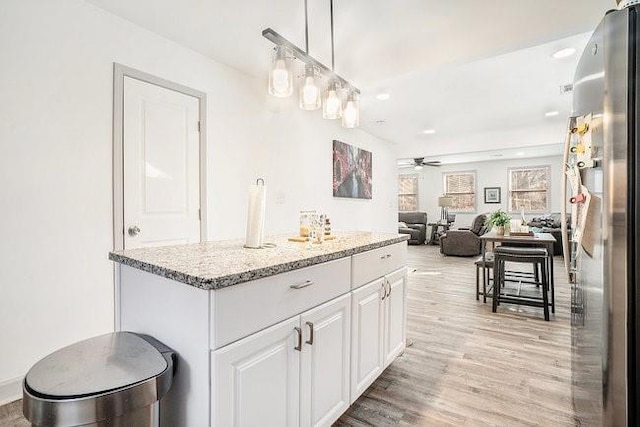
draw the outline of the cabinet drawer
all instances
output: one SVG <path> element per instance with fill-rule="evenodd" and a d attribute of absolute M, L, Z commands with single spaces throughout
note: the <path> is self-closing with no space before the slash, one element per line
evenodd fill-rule
<path fill-rule="evenodd" d="M 265 278 L 217 290 L 211 292 L 211 348 L 216 349 L 321 304 L 350 291 L 351 261 L 349 257 Z"/>
<path fill-rule="evenodd" d="M 407 246 L 406 242 L 402 242 L 354 255 L 352 258 L 352 290 L 381 277 L 388 273 L 404 267 L 406 263 L 407 253 Z"/>

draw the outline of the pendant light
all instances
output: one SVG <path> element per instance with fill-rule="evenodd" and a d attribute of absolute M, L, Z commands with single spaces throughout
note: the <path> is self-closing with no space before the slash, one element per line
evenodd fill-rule
<path fill-rule="evenodd" d="M 272 66 L 269 75 L 269 93 L 274 96 L 283 98 L 290 96 L 293 92 L 293 75 L 291 63 L 292 53 L 290 49 L 281 45 L 275 46 L 272 62 Z"/>
<path fill-rule="evenodd" d="M 303 81 L 300 87 L 299 96 L 300 108 L 309 111 L 318 109 L 321 105 L 321 93 L 316 68 L 312 65 L 307 64 L 305 67 L 305 73 L 303 77 Z"/>
<path fill-rule="evenodd" d="M 335 79 L 331 79 L 323 95 L 323 118 L 328 119 L 338 119 L 342 117 L 342 102 L 339 96 L 340 85 Z"/>
<path fill-rule="evenodd" d="M 289 97 L 293 91 L 293 72 L 292 61 L 296 60 L 304 63 L 304 75 L 296 78 L 299 92 L 299 105 L 302 110 L 315 110 L 323 106 L 323 117 L 329 119 L 343 119 L 342 123 L 344 127 L 349 128 L 357 127 L 359 123 L 359 100 L 360 90 L 348 81 L 335 73 L 334 23 L 333 0 L 330 0 L 331 35 L 331 69 L 309 54 L 308 17 L 307 0 L 304 0 L 305 20 L 305 50 L 303 50 L 270 28 L 264 29 L 261 35 L 276 45 L 273 55 L 271 69 L 269 75 L 269 93 L 277 97 Z M 320 80 L 329 80 L 326 89 L 321 91 Z M 343 110 L 347 112 L 343 118 Z"/>
<path fill-rule="evenodd" d="M 303 80 L 299 90 L 299 104 L 301 109 L 311 111 L 320 108 L 321 104 L 321 91 L 320 91 L 317 67 L 310 63 L 305 63 L 305 72 L 303 76 Z M 304 1 L 305 23 L 305 51 L 308 56 L 309 50 L 308 17 L 307 0 Z"/>
<path fill-rule="evenodd" d="M 355 128 L 359 126 L 359 98 L 357 94 L 353 91 L 349 91 L 342 114 L 342 126 L 346 128 Z"/>
<path fill-rule="evenodd" d="M 333 77 L 331 77 L 327 87 L 323 95 L 323 118 L 328 119 L 338 119 L 342 117 L 342 102 L 339 96 L 340 87 L 338 81 Z M 335 63 L 334 34 L 333 0 L 330 0 L 330 25 L 331 47 L 331 70 L 334 74 Z"/>

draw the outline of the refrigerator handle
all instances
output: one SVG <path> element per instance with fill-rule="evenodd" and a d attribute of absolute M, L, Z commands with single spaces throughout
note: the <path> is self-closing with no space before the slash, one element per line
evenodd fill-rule
<path fill-rule="evenodd" d="M 569 117 L 568 122 L 563 158 L 563 162 L 561 184 L 562 197 L 561 206 L 561 229 L 563 249 L 563 256 L 567 277 L 570 283 L 574 283 L 571 262 L 572 256 L 567 223 L 567 202 L 569 198 L 567 194 L 567 173 L 572 166 L 569 163 L 569 155 L 571 146 L 572 130 L 576 124 L 576 117 Z"/>

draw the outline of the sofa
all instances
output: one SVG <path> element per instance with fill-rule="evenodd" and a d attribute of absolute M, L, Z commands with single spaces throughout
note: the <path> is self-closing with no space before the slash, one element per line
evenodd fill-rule
<path fill-rule="evenodd" d="M 556 238 L 556 242 L 554 244 L 554 256 L 563 254 L 563 242 L 561 228 L 561 214 L 556 212 L 533 218 L 528 224 L 534 232 L 550 233 Z M 571 215 L 567 213 L 567 224 L 569 231 L 571 228 Z"/>
<path fill-rule="evenodd" d="M 480 238 L 487 230 L 485 223 L 487 218 L 486 214 L 480 214 L 474 218 L 471 227 L 467 228 L 460 228 L 456 230 L 449 230 L 440 237 L 440 251 L 443 255 L 452 256 L 478 256 L 481 252 L 481 242 Z"/>
<path fill-rule="evenodd" d="M 406 234 L 411 235 L 407 243 L 417 245 L 424 244 L 426 240 L 427 226 L 427 214 L 424 212 L 399 212 L 398 220 L 399 220 L 398 234 Z"/>

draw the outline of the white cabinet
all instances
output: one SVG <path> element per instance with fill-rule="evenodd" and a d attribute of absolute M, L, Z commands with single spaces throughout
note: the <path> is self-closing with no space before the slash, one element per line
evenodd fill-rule
<path fill-rule="evenodd" d="M 299 315 L 214 352 L 212 363 L 212 395 L 213 403 L 211 417 L 215 426 L 298 426 L 300 390 L 299 374 L 300 370 L 300 351 L 294 350 L 300 338 L 295 328 L 299 328 Z"/>
<path fill-rule="evenodd" d="M 218 426 L 330 426 L 349 407 L 350 318 L 351 296 L 346 294 L 329 302 L 213 352 L 212 357 L 213 374 L 212 379 L 213 395 L 212 424 Z"/>
<path fill-rule="evenodd" d="M 352 292 L 352 332 L 351 399 L 352 403 L 366 390 L 386 367 L 402 352 L 405 346 L 405 338 L 406 322 L 405 318 L 406 290 L 406 269 L 403 268 L 357 289 Z"/>
<path fill-rule="evenodd" d="M 301 319 L 301 325 L 306 334 L 301 356 L 301 397 L 300 426 L 330 426 L 350 406 L 350 361 L 351 299 L 349 293 L 328 303 L 302 314 Z"/>
<path fill-rule="evenodd" d="M 352 354 L 351 377 L 351 402 L 355 401 L 360 394 L 376 379 L 383 369 L 383 339 L 384 317 L 384 303 L 382 299 L 386 291 L 384 278 L 381 278 L 352 292 L 352 342 L 351 346 Z"/>
<path fill-rule="evenodd" d="M 401 353 L 405 347 L 406 315 L 406 270 L 402 269 L 385 277 L 387 284 L 387 291 L 384 302 L 385 307 L 384 344 L 384 367 L 388 366 Z"/>

